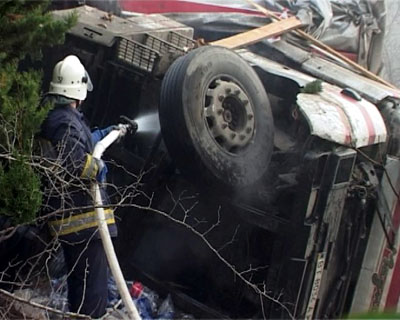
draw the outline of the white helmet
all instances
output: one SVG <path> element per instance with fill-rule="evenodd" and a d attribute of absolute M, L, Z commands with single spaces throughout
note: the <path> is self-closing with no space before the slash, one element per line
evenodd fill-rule
<path fill-rule="evenodd" d="M 52 80 L 49 87 L 49 94 L 53 94 L 60 95 L 65 97 L 84 101 L 87 95 L 87 91 L 92 91 L 93 87 L 89 76 L 84 67 L 76 56 L 70 55 L 58 62 L 54 68 Z"/>

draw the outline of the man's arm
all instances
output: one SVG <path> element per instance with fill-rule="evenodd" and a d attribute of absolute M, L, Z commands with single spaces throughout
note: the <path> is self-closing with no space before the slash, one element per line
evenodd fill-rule
<path fill-rule="evenodd" d="M 116 125 L 112 125 L 103 129 L 95 129 L 91 132 L 92 134 L 92 141 L 94 145 L 102 139 L 110 132 L 115 129 L 116 129 L 120 128 Z"/>
<path fill-rule="evenodd" d="M 53 138 L 53 141 L 57 141 L 57 151 L 63 167 L 65 168 L 70 177 L 78 177 L 86 180 L 89 179 L 96 179 L 103 166 L 101 160 L 93 158 L 91 154 L 86 151 L 84 138 L 80 134 L 79 130 L 72 125 L 68 124 L 62 124 L 57 129 Z"/>

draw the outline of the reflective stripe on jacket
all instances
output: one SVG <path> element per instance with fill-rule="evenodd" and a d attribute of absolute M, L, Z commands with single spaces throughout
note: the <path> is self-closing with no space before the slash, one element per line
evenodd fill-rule
<path fill-rule="evenodd" d="M 57 235 L 60 236 L 74 233 L 86 229 L 92 228 L 97 226 L 97 215 L 95 211 L 92 211 L 84 213 L 71 215 L 63 219 L 59 219 L 55 220 L 49 222 L 50 231 L 53 236 Z M 114 224 L 115 222 L 113 211 L 112 209 L 104 209 L 105 220 L 107 224 Z"/>

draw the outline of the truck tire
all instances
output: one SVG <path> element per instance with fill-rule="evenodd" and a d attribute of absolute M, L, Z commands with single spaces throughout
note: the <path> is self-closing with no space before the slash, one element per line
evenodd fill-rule
<path fill-rule="evenodd" d="M 261 178 L 268 168 L 273 146 L 273 122 L 269 99 L 261 82 L 254 70 L 236 53 L 223 47 L 206 46 L 198 48 L 179 58 L 168 69 L 162 82 L 159 109 L 161 131 L 168 150 L 180 170 L 186 175 L 208 184 L 222 183 L 228 186 L 235 187 L 249 185 Z"/>

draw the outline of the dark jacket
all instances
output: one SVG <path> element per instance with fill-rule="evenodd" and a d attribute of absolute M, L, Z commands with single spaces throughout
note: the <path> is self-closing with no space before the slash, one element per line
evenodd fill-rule
<path fill-rule="evenodd" d="M 52 167 L 52 176 L 47 178 L 43 213 L 59 212 L 49 221 L 50 231 L 68 241 L 75 241 L 88 240 L 97 229 L 97 222 L 90 188 L 99 170 L 98 163 L 91 157 L 94 147 L 92 135 L 83 115 L 79 111 L 67 104 L 58 104 L 50 112 L 41 127 L 40 138 L 49 141 L 54 149 L 56 157 L 55 161 L 56 165 Z M 111 236 L 116 236 L 117 232 L 112 208 L 105 208 L 105 213 Z M 109 203 L 104 187 L 101 187 L 103 204 Z M 100 237 L 98 233 L 94 237 Z"/>

